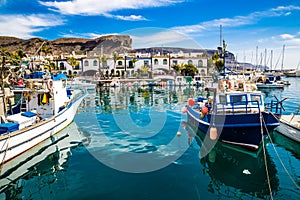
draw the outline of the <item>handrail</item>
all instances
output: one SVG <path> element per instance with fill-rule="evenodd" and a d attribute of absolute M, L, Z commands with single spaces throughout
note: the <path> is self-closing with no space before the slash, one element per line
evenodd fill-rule
<path fill-rule="evenodd" d="M 258 101 L 256 100 L 252 101 L 236 102 L 224 103 L 219 103 L 215 104 L 216 108 L 216 112 L 220 111 L 221 110 L 224 114 L 227 111 L 232 111 L 230 112 L 234 115 L 235 113 L 243 111 L 247 114 L 249 112 L 251 112 L 251 109 L 258 109 L 258 113 L 260 113 L 260 105 Z M 251 103 L 252 104 L 250 106 L 249 103 Z M 255 103 L 254 106 L 252 103 Z M 221 106 L 221 107 L 219 106 L 220 104 Z M 229 107 L 226 107 L 227 106 Z"/>

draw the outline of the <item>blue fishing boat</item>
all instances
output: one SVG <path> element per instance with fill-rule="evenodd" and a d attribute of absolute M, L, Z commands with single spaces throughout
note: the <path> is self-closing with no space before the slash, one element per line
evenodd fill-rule
<path fill-rule="evenodd" d="M 211 139 L 218 140 L 248 148 L 252 150 L 257 150 L 262 142 L 264 135 L 270 132 L 278 126 L 280 125 L 277 116 L 272 112 L 268 112 L 265 108 L 263 94 L 259 91 L 237 91 L 228 89 L 222 90 L 219 88 L 206 88 L 206 97 L 199 97 L 192 99 L 191 97 L 188 101 L 188 105 L 182 110 L 187 112 L 189 122 L 197 127 L 202 131 L 208 133 Z M 227 80 L 222 82 L 230 83 Z"/>

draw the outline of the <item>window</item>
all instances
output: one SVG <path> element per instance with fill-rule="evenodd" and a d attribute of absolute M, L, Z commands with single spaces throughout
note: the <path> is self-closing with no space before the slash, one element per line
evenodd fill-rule
<path fill-rule="evenodd" d="M 231 95 L 230 97 L 230 101 L 232 104 L 233 105 L 245 104 L 247 100 L 247 99 L 246 95 Z"/>
<path fill-rule="evenodd" d="M 205 75 L 205 70 L 203 69 L 201 69 L 201 73 L 200 71 L 201 75 Z"/>
<path fill-rule="evenodd" d="M 173 60 L 173 65 L 177 65 L 178 63 L 178 61 L 177 60 Z"/>
<path fill-rule="evenodd" d="M 84 62 L 84 66 L 89 66 L 89 64 L 88 60 L 85 60 Z"/>
<path fill-rule="evenodd" d="M 226 96 L 224 95 L 220 95 L 219 98 L 220 103 L 222 104 L 226 104 Z"/>
<path fill-rule="evenodd" d="M 193 64 L 193 61 L 192 60 L 188 60 L 188 64 L 191 65 Z"/>
<path fill-rule="evenodd" d="M 62 61 L 59 65 L 59 69 L 61 70 L 65 70 L 64 62 L 63 64 Z"/>
<path fill-rule="evenodd" d="M 144 66 L 149 66 L 149 61 L 147 60 L 144 61 Z"/>
<path fill-rule="evenodd" d="M 93 66 L 98 66 L 98 61 L 96 60 L 93 61 Z"/>
<path fill-rule="evenodd" d="M 203 61 L 202 60 L 198 60 L 198 67 L 203 67 Z"/>
<path fill-rule="evenodd" d="M 158 59 L 154 59 L 154 64 L 157 65 L 158 65 Z"/>
<path fill-rule="evenodd" d="M 117 64 L 117 65 L 122 66 L 123 65 L 122 61 L 118 61 Z"/>
<path fill-rule="evenodd" d="M 167 65 L 168 63 L 167 59 L 163 59 L 163 65 Z"/>

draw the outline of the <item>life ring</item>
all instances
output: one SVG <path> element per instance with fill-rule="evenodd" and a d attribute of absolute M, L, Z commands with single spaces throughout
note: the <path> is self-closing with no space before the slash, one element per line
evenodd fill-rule
<path fill-rule="evenodd" d="M 232 89 L 232 85 L 230 81 L 226 79 L 222 80 L 220 80 L 218 86 L 220 90 L 231 89 Z M 226 84 L 226 88 L 224 85 L 224 81 Z"/>
<path fill-rule="evenodd" d="M 48 79 L 47 83 L 47 87 L 49 91 L 52 91 L 53 89 L 53 80 L 52 79 Z"/>

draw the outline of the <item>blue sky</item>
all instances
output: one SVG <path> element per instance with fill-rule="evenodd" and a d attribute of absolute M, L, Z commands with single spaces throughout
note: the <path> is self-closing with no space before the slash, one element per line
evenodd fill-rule
<path fill-rule="evenodd" d="M 227 49 L 235 54 L 240 62 L 246 61 L 255 64 L 264 64 L 271 65 L 277 69 L 281 69 L 282 54 L 284 58 L 284 68 L 296 68 L 300 60 L 300 2 L 287 0 L 253 0 L 249 1 L 233 0 L 224 1 L 218 0 L 55 0 L 0 0 L 0 36 L 12 36 L 24 39 L 35 37 L 51 40 L 63 37 L 73 37 L 94 38 L 109 34 L 128 34 L 133 37 L 133 48 L 146 47 L 165 47 L 170 46 L 194 48 L 216 49 L 220 42 L 220 25 L 222 25 L 222 36 L 227 44 Z M 271 50 L 274 54 L 271 60 Z M 285 45 L 285 50 L 283 54 L 283 45 Z"/>

